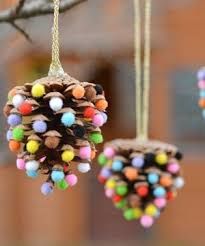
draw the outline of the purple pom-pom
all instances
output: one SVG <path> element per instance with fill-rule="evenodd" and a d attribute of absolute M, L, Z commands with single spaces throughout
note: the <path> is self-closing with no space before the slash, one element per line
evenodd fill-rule
<path fill-rule="evenodd" d="M 46 132 L 47 128 L 47 126 L 46 122 L 39 120 L 38 120 L 33 123 L 33 127 L 34 131 L 38 133 L 42 133 Z"/>
<path fill-rule="evenodd" d="M 41 193 L 44 195 L 48 195 L 53 192 L 53 188 L 51 183 L 47 182 L 43 183 L 43 185 L 41 187 Z"/>
<path fill-rule="evenodd" d="M 9 115 L 7 120 L 8 124 L 12 126 L 13 127 L 18 125 L 21 124 L 22 120 L 20 115 L 14 114 L 10 114 L 12 115 Z"/>
<path fill-rule="evenodd" d="M 198 73 L 197 71 L 197 76 L 198 80 L 205 80 L 205 67 L 201 67 L 203 68 L 199 69 Z"/>

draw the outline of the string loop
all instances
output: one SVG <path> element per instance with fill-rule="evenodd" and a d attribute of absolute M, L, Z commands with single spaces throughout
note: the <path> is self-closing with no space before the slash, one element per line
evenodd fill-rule
<path fill-rule="evenodd" d="M 52 32 L 52 60 L 49 71 L 48 75 L 51 76 L 61 77 L 66 75 L 63 69 L 60 61 L 59 36 L 59 12 L 60 0 L 53 0 L 54 4 L 54 18 Z"/>

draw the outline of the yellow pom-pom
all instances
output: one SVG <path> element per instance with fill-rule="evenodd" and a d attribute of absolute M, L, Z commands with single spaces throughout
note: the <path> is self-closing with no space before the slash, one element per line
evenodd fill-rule
<path fill-rule="evenodd" d="M 159 165 L 163 165 L 167 164 L 168 160 L 168 156 L 164 153 L 159 153 L 161 154 L 157 154 L 156 157 L 156 161 Z"/>
<path fill-rule="evenodd" d="M 134 215 L 135 219 L 139 219 L 142 215 L 143 213 L 141 209 L 139 208 L 134 208 L 133 211 L 134 211 Z"/>
<path fill-rule="evenodd" d="M 106 188 L 110 189 L 114 189 L 116 187 L 116 183 L 115 180 L 111 179 L 107 181 L 105 185 Z"/>
<path fill-rule="evenodd" d="M 37 141 L 33 140 L 29 140 L 27 144 L 26 143 L 26 148 L 29 153 L 34 154 L 39 148 L 39 143 Z"/>
<path fill-rule="evenodd" d="M 32 96 L 38 98 L 42 97 L 45 93 L 45 86 L 41 84 L 35 84 L 32 88 L 31 92 Z"/>
<path fill-rule="evenodd" d="M 73 151 L 71 150 L 65 150 L 62 154 L 61 156 L 63 161 L 66 162 L 72 161 L 74 159 L 75 155 Z"/>
<path fill-rule="evenodd" d="M 156 207 L 152 204 L 151 204 L 147 206 L 145 210 L 145 214 L 151 216 L 156 216 L 158 211 Z"/>

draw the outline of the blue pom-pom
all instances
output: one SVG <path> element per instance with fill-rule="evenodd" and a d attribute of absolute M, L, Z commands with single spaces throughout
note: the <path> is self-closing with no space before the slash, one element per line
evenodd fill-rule
<path fill-rule="evenodd" d="M 32 178 L 36 178 L 38 175 L 37 171 L 29 170 L 30 171 L 26 171 L 27 176 Z"/>
<path fill-rule="evenodd" d="M 200 92 L 200 97 L 203 98 L 205 98 L 205 90 L 200 90 L 199 94 Z"/>
<path fill-rule="evenodd" d="M 64 113 L 62 116 L 61 121 L 66 127 L 68 127 L 72 126 L 75 122 L 75 115 L 73 113 L 69 112 L 66 112 L 68 113 Z"/>
<path fill-rule="evenodd" d="M 53 172 L 52 170 L 51 176 L 52 180 L 57 183 L 58 182 L 59 182 L 64 179 L 65 175 L 64 172 L 56 170 L 54 170 Z"/>
<path fill-rule="evenodd" d="M 158 183 L 159 179 L 159 178 L 158 174 L 154 173 L 150 173 L 148 176 L 148 181 L 150 184 L 154 184 Z"/>
<path fill-rule="evenodd" d="M 166 195 L 166 191 L 163 187 L 159 186 L 160 187 L 155 188 L 153 192 L 154 196 L 158 198 L 160 197 L 164 197 Z"/>
<path fill-rule="evenodd" d="M 121 161 L 117 160 L 115 160 L 114 162 L 113 160 L 112 166 L 112 170 L 115 171 L 121 171 L 123 167 L 123 163 Z"/>
<path fill-rule="evenodd" d="M 46 132 L 47 128 L 47 126 L 46 122 L 45 122 L 41 120 L 38 120 L 34 122 L 33 125 L 33 130 L 38 133 L 42 133 Z"/>
<path fill-rule="evenodd" d="M 51 183 L 47 182 L 46 182 L 42 184 L 41 189 L 41 193 L 44 195 L 48 195 L 53 192 L 53 188 Z"/>

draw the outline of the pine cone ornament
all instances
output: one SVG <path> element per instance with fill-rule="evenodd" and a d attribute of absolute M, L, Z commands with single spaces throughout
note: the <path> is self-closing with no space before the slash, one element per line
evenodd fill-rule
<path fill-rule="evenodd" d="M 25 170 L 29 177 L 34 178 L 41 174 L 46 175 L 46 181 L 41 188 L 42 193 L 46 195 L 52 192 L 54 185 L 63 191 L 69 186 L 74 186 L 77 182 L 77 178 L 72 169 L 76 167 L 79 172 L 86 173 L 91 169 L 90 164 L 96 153 L 95 145 L 103 142 L 103 138 L 100 128 L 107 120 L 107 116 L 105 112 L 108 104 L 104 96 L 104 92 L 101 86 L 86 82 L 81 82 L 67 75 L 63 77 L 48 77 L 42 78 L 32 83 L 28 83 L 22 86 L 17 86 L 9 92 L 8 101 L 4 108 L 4 113 L 7 118 L 7 121 L 10 127 L 7 133 L 7 139 L 9 142 L 9 149 L 17 154 L 17 168 L 21 170 Z"/>
<path fill-rule="evenodd" d="M 203 68 L 200 68 L 197 74 L 198 83 L 199 93 L 200 98 L 198 102 L 199 107 L 202 109 L 202 115 L 205 120 L 205 67 L 201 67 Z"/>
<path fill-rule="evenodd" d="M 112 200 L 116 208 L 122 209 L 124 217 L 127 221 L 135 220 L 139 220 L 141 225 L 146 228 L 150 227 L 159 216 L 166 206 L 168 201 L 169 201 L 176 197 L 178 189 L 182 188 L 184 184 L 184 180 L 181 176 L 181 172 L 179 162 L 182 158 L 182 155 L 175 146 L 174 146 L 157 141 L 128 140 L 117 139 L 106 144 L 103 153 L 99 154 L 98 161 L 102 168 L 99 175 L 99 179 L 100 183 L 104 184 L 105 190 L 105 195 Z"/>

